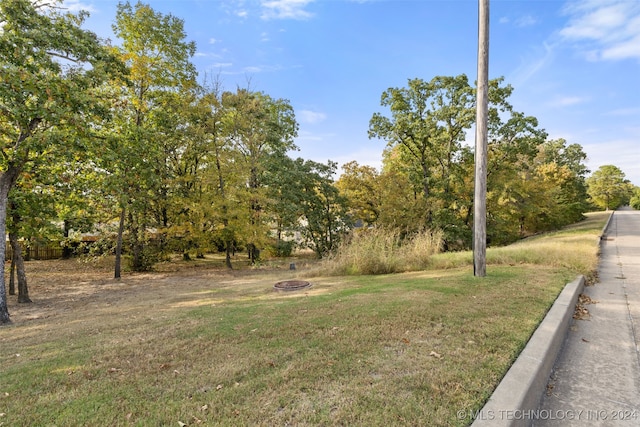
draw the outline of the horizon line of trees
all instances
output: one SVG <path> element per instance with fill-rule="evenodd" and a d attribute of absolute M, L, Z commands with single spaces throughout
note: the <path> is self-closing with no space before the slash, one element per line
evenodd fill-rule
<path fill-rule="evenodd" d="M 293 234 L 319 257 L 327 256 L 356 224 L 399 229 L 406 236 L 426 230 L 442 231 L 446 250 L 469 249 L 471 239 L 473 188 L 473 151 L 462 143 L 475 118 L 475 89 L 464 75 L 435 77 L 430 81 L 410 79 L 406 88 L 391 88 L 382 94 L 381 103 L 387 114 L 374 113 L 369 124 L 369 136 L 387 141 L 382 171 L 350 161 L 336 182 L 337 162 L 322 163 L 293 157 L 298 126 L 290 101 L 246 88 L 225 90 L 217 79 L 199 75 L 191 61 L 196 45 L 186 39 L 183 20 L 156 12 L 148 4 L 119 3 L 113 29 L 123 44 L 115 47 L 80 27 L 87 13 L 73 14 L 56 6 L 25 0 L 4 0 L 0 5 L 0 58 L 4 68 L 0 81 L 0 133 L 2 152 L 0 172 L 0 234 L 8 233 L 18 277 L 19 302 L 30 302 L 19 240 L 71 240 L 71 231 L 90 231 L 100 224 L 117 224 L 104 250 L 115 253 L 114 278 L 121 276 L 121 259 L 125 253 L 135 271 L 149 270 L 165 252 L 181 252 L 185 259 L 212 251 L 224 252 L 226 267 L 232 268 L 232 255 L 242 247 L 253 264 L 266 247 L 276 254 L 291 254 Z M 588 178 L 583 147 L 561 140 L 550 140 L 535 118 L 515 111 L 508 101 L 514 88 L 497 78 L 490 83 L 488 198 L 488 243 L 504 244 L 527 235 L 556 228 L 580 219 L 592 200 L 610 207 L 629 200 L 632 186 L 621 177 L 620 191 L 596 190 L 598 178 Z M 0 323 L 9 322 L 4 283 L 0 287 Z M 5 257 L 5 242 L 0 238 L 0 256 Z"/>

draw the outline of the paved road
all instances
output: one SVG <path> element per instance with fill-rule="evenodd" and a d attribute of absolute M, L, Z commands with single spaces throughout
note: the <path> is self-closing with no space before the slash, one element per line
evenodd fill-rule
<path fill-rule="evenodd" d="M 533 426 L 640 426 L 640 212 L 625 208 L 615 212 L 606 231 L 606 238 L 602 243 L 602 253 L 599 268 L 599 283 L 585 288 L 584 293 L 596 303 L 585 305 L 589 312 L 589 318 L 584 320 L 574 320 L 553 371 L 547 392 L 543 396 L 538 410 L 531 414 Z"/>

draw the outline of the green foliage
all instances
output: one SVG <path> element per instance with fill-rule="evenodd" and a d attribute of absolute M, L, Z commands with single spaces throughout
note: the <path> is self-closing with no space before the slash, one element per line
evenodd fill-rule
<path fill-rule="evenodd" d="M 441 234 L 445 251 L 468 248 L 471 241 L 473 186 L 473 151 L 463 143 L 475 117 L 475 93 L 466 76 L 436 76 L 429 81 L 410 79 L 406 88 L 390 88 L 382 94 L 381 104 L 389 114 L 375 113 L 369 123 L 369 136 L 387 141 L 382 172 L 350 161 L 336 184 L 333 179 L 338 165 L 289 158 L 299 128 L 290 101 L 245 89 L 225 92 L 217 81 L 198 85 L 192 59 L 196 44 L 186 40 L 183 20 L 156 12 L 146 3 L 119 3 L 113 30 L 122 43 L 111 48 L 80 27 L 86 14 L 73 15 L 45 5 L 37 6 L 26 0 L 7 0 L 1 4 L 0 54 L 4 66 L 0 88 L 0 141 L 3 152 L 0 178 L 20 186 L 12 194 L 23 236 L 41 236 L 54 217 L 64 224 L 64 230 L 87 230 L 96 222 L 111 223 L 124 211 L 124 241 L 134 269 L 149 269 L 165 251 L 198 252 L 224 250 L 231 268 L 230 254 L 240 247 L 247 247 L 252 260 L 276 238 L 275 253 L 284 255 L 291 249 L 283 242 L 298 232 L 304 246 L 313 249 L 319 258 L 331 253 L 355 222 L 395 231 L 402 242 L 427 228 Z M 500 244 L 576 221 L 586 208 L 585 156 L 580 146 L 561 140 L 549 141 L 535 118 L 515 111 L 507 101 L 513 90 L 499 78 L 490 82 L 488 193 L 488 236 L 492 244 Z"/>
<path fill-rule="evenodd" d="M 472 149 L 462 144 L 466 131 L 472 126 L 475 113 L 473 91 L 465 76 L 436 77 L 428 83 L 418 79 L 410 80 L 407 88 L 393 88 L 383 92 L 381 104 L 390 109 L 390 118 L 376 112 L 370 122 L 369 136 L 387 140 L 382 173 L 376 177 L 377 197 L 367 199 L 357 192 L 373 186 L 355 175 L 357 169 L 353 164 L 342 184 L 351 198 L 351 206 L 364 206 L 376 213 L 376 225 L 416 231 L 424 227 L 442 230 L 445 250 L 467 249 L 471 243 L 474 162 Z M 538 119 L 513 110 L 508 101 L 513 89 L 499 78 L 489 84 L 489 129 L 487 191 L 487 237 L 491 244 L 505 244 L 528 235 L 557 228 L 580 219 L 586 208 L 585 164 L 586 156 L 578 144 L 567 145 L 565 140 L 548 141 L 546 132 L 538 127 Z"/>
<path fill-rule="evenodd" d="M 355 160 L 342 165 L 343 173 L 335 184 L 340 192 L 347 200 L 350 217 L 355 221 L 362 221 L 367 225 L 372 225 L 379 219 L 380 213 L 380 195 L 379 174 L 377 170 L 370 166 L 361 166 Z"/>
<path fill-rule="evenodd" d="M 633 187 L 631 183 L 625 179 L 625 174 L 617 167 L 613 165 L 603 165 L 586 180 L 588 189 L 588 193 L 594 205 L 602 209 L 608 210 L 617 208 L 628 203 L 633 193 Z"/>
<path fill-rule="evenodd" d="M 347 214 L 346 199 L 340 193 L 338 188 L 334 185 L 333 178 L 337 168 L 337 163 L 330 161 L 325 164 L 299 158 L 295 160 L 285 157 L 279 157 L 277 164 L 273 164 L 269 180 L 271 198 L 274 202 L 275 211 L 281 213 L 277 218 L 279 224 L 285 226 L 279 233 L 287 230 L 300 232 L 306 246 L 314 251 L 319 259 L 325 256 L 336 248 L 343 234 L 349 231 L 351 224 Z"/>
<path fill-rule="evenodd" d="M 629 204 L 631 207 L 637 210 L 640 210 L 640 187 L 635 186 L 633 190 L 633 194 L 630 199 Z"/>
<path fill-rule="evenodd" d="M 29 171 L 36 171 L 38 165 L 44 162 L 56 163 L 60 158 L 78 151 L 77 139 L 69 135 L 91 135 L 94 129 L 89 123 L 94 120 L 102 120 L 110 115 L 97 89 L 110 77 L 124 71 L 122 65 L 93 33 L 80 28 L 86 13 L 75 15 L 61 10 L 56 1 L 41 4 L 27 0 L 8 0 L 0 3 L 0 62 L 2 69 L 0 76 L 0 174 L 0 235 L 4 236 L 8 194 L 30 161 L 34 166 Z M 0 286 L 0 324 L 9 321 L 5 298 L 4 281 Z M 0 258 L 5 259 L 4 237 L 0 247 Z M 0 276 L 3 276 L 4 265 L 1 266 Z"/>
<path fill-rule="evenodd" d="M 115 100 L 116 126 L 106 131 L 105 137 L 109 142 L 101 158 L 101 166 L 108 174 L 107 191 L 115 200 L 114 211 L 127 210 L 126 225 L 133 270 L 147 270 L 156 259 L 155 253 L 161 249 L 147 248 L 147 231 L 150 227 L 165 229 L 169 226 L 169 212 L 176 174 L 174 158 L 180 155 L 183 145 L 183 128 L 189 120 L 187 106 L 193 95 L 191 91 L 195 88 L 195 68 L 189 60 L 195 52 L 195 44 L 184 40 L 186 36 L 183 20 L 156 12 L 148 5 L 141 3 L 132 6 L 127 2 L 118 5 L 114 33 L 123 40 L 122 46 L 113 49 L 130 70 L 128 81 L 114 81 L 112 91 Z"/>
<path fill-rule="evenodd" d="M 290 257 L 293 253 L 296 247 L 296 241 L 278 240 L 271 244 L 266 247 L 266 251 L 268 256 L 277 257 Z"/>
<path fill-rule="evenodd" d="M 382 94 L 381 105 L 390 108 L 391 118 L 386 117 L 379 113 L 375 113 L 370 121 L 369 136 L 386 140 L 389 147 L 399 146 L 400 153 L 411 167 L 414 190 L 422 192 L 425 198 L 429 198 L 432 192 L 440 191 L 445 192 L 449 191 L 450 179 L 456 154 L 461 148 L 461 143 L 464 139 L 465 131 L 471 127 L 475 115 L 473 91 L 465 74 L 454 77 L 437 76 L 428 82 L 419 79 L 408 80 L 408 88 L 391 88 Z"/>

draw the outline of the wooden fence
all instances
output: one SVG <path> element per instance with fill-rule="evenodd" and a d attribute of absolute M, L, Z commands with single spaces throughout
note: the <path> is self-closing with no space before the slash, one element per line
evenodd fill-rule
<path fill-rule="evenodd" d="M 45 246 L 36 244 L 29 247 L 22 246 L 22 254 L 25 261 L 34 260 L 41 260 L 60 259 L 63 255 L 63 248 L 59 245 L 53 244 Z M 11 260 L 13 255 L 13 251 L 8 241 L 6 247 L 5 261 Z"/>

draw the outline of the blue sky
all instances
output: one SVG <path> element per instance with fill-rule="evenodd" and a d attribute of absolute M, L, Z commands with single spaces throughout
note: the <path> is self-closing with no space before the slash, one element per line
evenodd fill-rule
<path fill-rule="evenodd" d="M 233 90 L 238 86 L 264 92 L 275 98 L 288 99 L 295 110 L 300 129 L 296 143 L 301 150 L 293 156 L 325 162 L 329 159 L 342 163 L 353 160 L 379 168 L 385 142 L 367 139 L 368 123 L 374 112 L 385 112 L 380 105 L 381 93 L 391 87 L 405 87 L 409 78 L 429 80 L 436 76 L 466 74 L 472 82 L 477 77 L 477 0 L 146 0 L 155 10 L 184 19 L 187 39 L 197 42 L 197 53 L 193 60 L 201 75 L 219 76 L 225 89 Z M 503 77 L 515 89 L 510 101 L 517 110 L 536 117 L 552 139 L 565 138 L 568 142 L 582 145 L 589 158 L 587 164 L 592 171 L 605 164 L 617 165 L 635 185 L 640 185 L 640 0 L 491 0 L 489 78 Z M 113 39 L 111 28 L 115 15 L 117 0 L 65 0 L 68 8 L 85 8 L 92 14 L 85 26 L 102 36 Z"/>

